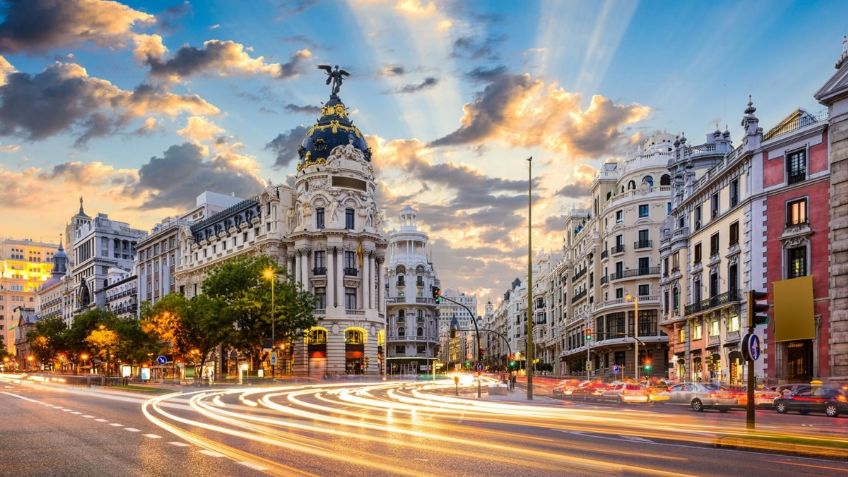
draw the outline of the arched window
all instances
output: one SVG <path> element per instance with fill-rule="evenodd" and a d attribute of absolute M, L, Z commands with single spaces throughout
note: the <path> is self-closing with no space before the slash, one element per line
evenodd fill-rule
<path fill-rule="evenodd" d="M 398 321 L 401 322 L 405 321 L 405 311 L 403 310 L 399 310 L 398 313 Z"/>
<path fill-rule="evenodd" d="M 417 337 L 422 337 L 424 336 L 423 327 L 418 327 L 417 330 Z"/>
<path fill-rule="evenodd" d="M 636 188 L 636 184 L 634 180 L 630 180 L 628 184 L 628 190 L 635 190 Z"/>
<path fill-rule="evenodd" d="M 346 340 L 346 344 L 364 344 L 364 334 L 362 330 L 356 329 L 348 329 L 345 333 Z"/>
<path fill-rule="evenodd" d="M 326 330 L 319 328 L 310 330 L 309 335 L 309 344 L 317 345 L 318 344 L 326 344 Z"/>
<path fill-rule="evenodd" d="M 404 337 L 405 335 L 405 326 L 403 326 L 400 324 L 399 323 L 397 331 L 397 335 L 400 337 Z"/>
<path fill-rule="evenodd" d="M 653 187 L 654 183 L 654 180 L 652 176 L 648 175 L 647 175 L 643 177 L 642 182 L 642 183 L 647 185 L 649 187 Z"/>
<path fill-rule="evenodd" d="M 665 174 L 661 176 L 660 183 L 661 186 L 666 186 L 670 185 L 670 176 L 667 174 Z"/>

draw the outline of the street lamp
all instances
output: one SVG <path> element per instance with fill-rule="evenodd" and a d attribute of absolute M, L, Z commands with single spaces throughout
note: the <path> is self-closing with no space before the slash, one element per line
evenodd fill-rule
<path fill-rule="evenodd" d="M 34 356 L 30 355 L 26 358 L 28 362 L 27 367 L 28 372 L 30 369 L 31 371 L 32 364 L 34 360 Z"/>
<path fill-rule="evenodd" d="M 526 369 L 527 399 L 532 401 L 533 397 L 533 360 L 534 356 L 533 337 L 534 320 L 533 305 L 533 287 L 532 264 L 532 160 L 532 156 L 527 158 L 528 164 L 528 266 L 527 305 L 527 313 L 526 362 L 527 364 Z"/>
<path fill-rule="evenodd" d="M 638 297 L 630 294 L 626 294 L 625 299 L 627 302 L 634 301 L 634 311 L 635 315 L 634 322 L 634 360 L 635 378 L 637 385 L 639 382 L 639 353 L 638 349 L 639 344 L 638 335 Z"/>
<path fill-rule="evenodd" d="M 271 282 L 271 306 L 272 346 L 272 379 L 275 379 L 276 361 L 275 334 L 275 323 L 276 319 L 275 314 L 275 288 L 276 274 L 273 268 L 269 267 L 263 271 L 263 277 Z"/>
<path fill-rule="evenodd" d="M 80 357 L 83 362 L 83 368 L 85 368 L 85 362 L 88 360 L 89 356 L 87 353 L 82 353 L 80 356 Z"/>

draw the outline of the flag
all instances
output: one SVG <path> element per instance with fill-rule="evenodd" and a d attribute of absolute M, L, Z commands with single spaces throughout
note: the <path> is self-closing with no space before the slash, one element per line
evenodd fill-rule
<path fill-rule="evenodd" d="M 362 246 L 362 245 L 361 241 L 359 244 L 356 252 L 358 260 L 359 268 L 363 268 L 364 256 L 364 250 Z"/>

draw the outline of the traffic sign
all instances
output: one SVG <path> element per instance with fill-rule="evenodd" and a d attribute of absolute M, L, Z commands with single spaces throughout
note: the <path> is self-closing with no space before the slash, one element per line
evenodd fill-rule
<path fill-rule="evenodd" d="M 591 361 L 587 361 L 586 364 L 586 370 L 588 371 L 592 371 L 593 369 L 592 363 Z"/>
<path fill-rule="evenodd" d="M 161 365 L 163 365 L 167 363 L 167 357 L 163 355 L 159 355 L 157 358 L 157 363 Z"/>
<path fill-rule="evenodd" d="M 612 368 L 614 374 L 620 372 L 620 366 L 616 364 Z"/>
<path fill-rule="evenodd" d="M 275 352 L 271 354 L 271 363 L 272 365 L 276 365 L 277 361 L 277 356 L 276 352 Z"/>
<path fill-rule="evenodd" d="M 481 372 L 483 371 L 484 367 L 483 363 L 482 362 L 478 362 L 475 367 L 476 371 Z"/>
<path fill-rule="evenodd" d="M 761 356 L 761 351 L 760 340 L 756 334 L 747 334 L 743 337 L 742 344 L 742 348 L 743 358 L 747 361 L 755 361 Z"/>

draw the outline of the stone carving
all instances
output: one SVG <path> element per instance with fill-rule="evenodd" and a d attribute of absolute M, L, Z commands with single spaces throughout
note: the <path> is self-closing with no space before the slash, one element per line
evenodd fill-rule
<path fill-rule="evenodd" d="M 290 231 L 294 229 L 296 225 L 295 224 L 295 212 L 294 208 L 289 208 L 287 212 L 287 222 L 288 230 Z"/>
<path fill-rule="evenodd" d="M 301 213 L 300 222 L 298 226 L 306 227 L 311 216 L 311 208 L 308 202 L 303 202 L 301 206 Z"/>

